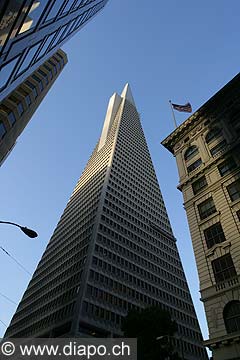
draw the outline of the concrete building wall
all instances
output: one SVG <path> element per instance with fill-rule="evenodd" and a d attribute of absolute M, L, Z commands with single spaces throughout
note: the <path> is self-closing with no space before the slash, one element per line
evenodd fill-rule
<path fill-rule="evenodd" d="M 146 307 L 157 306 L 169 312 L 178 325 L 178 331 L 171 340 L 176 352 L 186 360 L 206 359 L 207 355 L 202 343 L 202 337 L 181 261 L 168 217 L 138 113 L 128 83 L 121 95 L 113 95 L 110 101 L 101 136 L 78 182 L 22 299 L 7 331 L 5 336 L 26 337 L 88 336 L 103 337 L 118 337 L 123 335 L 121 327 L 124 318 L 130 310 L 140 310 Z"/>

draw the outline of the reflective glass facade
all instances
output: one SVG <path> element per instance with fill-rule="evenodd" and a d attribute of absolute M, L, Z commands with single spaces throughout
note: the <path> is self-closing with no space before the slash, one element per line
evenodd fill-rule
<path fill-rule="evenodd" d="M 73 35 L 78 31 L 97 13 L 104 7 L 108 0 L 22 0 L 3 0 L 0 4 L 0 101 L 8 94 L 58 49 L 64 43 Z"/>
<path fill-rule="evenodd" d="M 0 165 L 1 165 L 15 145 L 17 139 L 27 125 L 33 114 L 36 110 L 67 62 L 67 58 L 65 53 L 60 49 L 39 67 L 23 82 L 0 103 Z"/>

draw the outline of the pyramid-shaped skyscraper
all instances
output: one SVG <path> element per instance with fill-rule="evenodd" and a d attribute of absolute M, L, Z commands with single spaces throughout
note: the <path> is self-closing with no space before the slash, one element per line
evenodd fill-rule
<path fill-rule="evenodd" d="M 169 311 L 178 324 L 178 332 L 172 341 L 181 356 L 188 360 L 207 359 L 206 353 L 201 343 L 202 339 L 198 323 L 176 244 L 162 197 L 138 114 L 129 85 L 127 83 L 121 95 L 115 93 L 110 99 L 101 136 L 76 186 L 13 318 L 5 336 L 16 337 L 94 336 L 98 337 L 121 336 L 121 324 L 124 317 L 130 309 L 136 309 L 156 305 Z"/>

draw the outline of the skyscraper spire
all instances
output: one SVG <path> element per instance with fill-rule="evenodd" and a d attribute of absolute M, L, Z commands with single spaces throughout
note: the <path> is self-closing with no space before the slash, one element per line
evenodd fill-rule
<path fill-rule="evenodd" d="M 121 94 L 121 97 L 127 99 L 130 103 L 131 101 L 132 105 L 136 106 L 134 101 L 132 93 L 130 87 L 129 83 L 126 83 L 123 90 Z"/>

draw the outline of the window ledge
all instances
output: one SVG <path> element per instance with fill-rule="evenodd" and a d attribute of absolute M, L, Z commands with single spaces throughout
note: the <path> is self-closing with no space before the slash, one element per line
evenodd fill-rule
<path fill-rule="evenodd" d="M 206 257 L 208 257 L 213 256 L 215 252 L 218 248 L 222 248 L 223 249 L 227 248 L 231 246 L 231 241 L 228 240 L 227 242 L 227 240 L 221 243 L 216 244 L 212 247 L 206 251 Z"/>
<path fill-rule="evenodd" d="M 213 158 L 217 158 L 221 155 L 225 153 L 226 151 L 230 149 L 230 147 L 228 143 L 227 145 L 223 147 L 224 148 L 218 150 L 214 155 L 212 155 Z"/>
<path fill-rule="evenodd" d="M 220 211 L 218 211 L 212 214 L 206 218 L 202 220 L 200 220 L 198 224 L 201 225 L 205 224 L 207 222 L 215 217 L 215 216 L 220 215 Z"/>
<path fill-rule="evenodd" d="M 233 207 L 238 203 L 240 202 L 240 198 L 237 199 L 231 202 L 230 206 Z"/>

